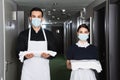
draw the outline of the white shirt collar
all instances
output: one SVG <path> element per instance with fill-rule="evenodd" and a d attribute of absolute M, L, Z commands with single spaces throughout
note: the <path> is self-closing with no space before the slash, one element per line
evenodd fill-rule
<path fill-rule="evenodd" d="M 87 42 L 84 43 L 84 44 L 78 41 L 76 44 L 78 47 L 85 47 L 85 48 L 89 46 L 90 44 Z"/>

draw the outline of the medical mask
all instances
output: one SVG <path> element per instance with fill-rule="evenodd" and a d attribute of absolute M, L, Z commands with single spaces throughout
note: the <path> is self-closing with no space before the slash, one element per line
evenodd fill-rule
<path fill-rule="evenodd" d="M 78 34 L 78 38 L 81 40 L 82 40 L 86 41 L 89 37 L 89 34 Z"/>
<path fill-rule="evenodd" d="M 32 21 L 31 22 L 34 27 L 40 27 L 42 23 L 41 19 L 39 18 L 32 18 Z"/>

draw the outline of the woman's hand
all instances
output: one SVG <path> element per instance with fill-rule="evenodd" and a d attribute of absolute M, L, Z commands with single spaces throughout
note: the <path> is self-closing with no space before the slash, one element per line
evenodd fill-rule
<path fill-rule="evenodd" d="M 67 60 L 66 63 L 67 69 L 71 69 L 71 64 L 70 60 Z"/>
<path fill-rule="evenodd" d="M 33 53 L 29 53 L 24 56 L 28 59 L 29 59 L 35 56 L 34 55 Z"/>
<path fill-rule="evenodd" d="M 49 57 L 50 57 L 50 55 L 46 53 L 42 53 L 41 56 L 42 57 L 46 59 Z"/>

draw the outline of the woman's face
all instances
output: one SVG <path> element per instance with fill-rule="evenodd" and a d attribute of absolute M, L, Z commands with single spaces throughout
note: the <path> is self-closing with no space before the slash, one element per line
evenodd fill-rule
<path fill-rule="evenodd" d="M 89 32 L 87 28 L 81 27 L 77 33 L 79 40 L 83 41 L 87 41 L 87 40 L 89 37 Z"/>
<path fill-rule="evenodd" d="M 77 33 L 78 34 L 89 34 L 89 33 L 88 29 L 87 29 L 83 27 L 81 27 Z"/>

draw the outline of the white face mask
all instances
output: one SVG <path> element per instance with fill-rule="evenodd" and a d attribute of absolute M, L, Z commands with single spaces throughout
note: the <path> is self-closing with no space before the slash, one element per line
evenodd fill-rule
<path fill-rule="evenodd" d="M 78 38 L 81 40 L 82 40 L 86 41 L 89 37 L 89 34 L 78 34 Z"/>
<path fill-rule="evenodd" d="M 34 27 L 40 27 L 42 23 L 42 20 L 39 18 L 32 18 L 32 21 L 31 22 Z"/>

